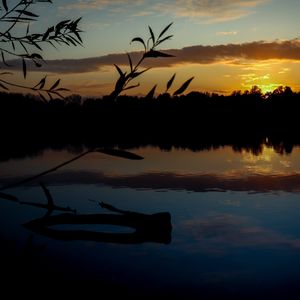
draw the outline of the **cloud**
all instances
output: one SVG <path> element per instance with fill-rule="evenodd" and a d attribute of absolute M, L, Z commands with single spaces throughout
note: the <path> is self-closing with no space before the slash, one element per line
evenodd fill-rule
<path fill-rule="evenodd" d="M 237 35 L 238 32 L 236 31 L 223 31 L 221 32 L 217 32 L 216 35 L 219 36 L 230 36 Z"/>
<path fill-rule="evenodd" d="M 182 64 L 197 64 L 228 63 L 239 64 L 247 60 L 263 61 L 270 60 L 291 60 L 300 61 L 300 39 L 295 39 L 291 40 L 267 42 L 263 41 L 259 41 L 239 44 L 230 44 L 209 46 L 199 45 L 187 47 L 180 49 L 174 49 L 164 50 L 164 52 L 174 55 L 172 58 L 167 58 L 149 59 L 144 62 L 144 67 L 170 67 Z M 126 54 L 111 54 L 103 56 L 80 59 L 70 59 L 50 60 L 40 69 L 28 66 L 30 71 L 36 71 L 60 73 L 81 73 L 98 71 L 108 66 L 113 66 L 114 64 L 123 65 L 128 65 L 128 59 Z M 21 64 L 15 61 L 9 61 L 14 66 L 8 69 L 12 70 L 22 70 Z M 142 54 L 140 51 L 131 53 L 134 62 L 138 60 Z"/>
<path fill-rule="evenodd" d="M 84 0 L 80 0 L 73 3 L 71 3 L 64 5 L 60 7 L 61 9 L 80 10 L 101 10 L 106 8 L 110 6 L 122 5 L 127 4 L 133 4 L 137 2 L 139 2 L 140 3 L 144 1 L 126 0 L 113 0 L 115 1 L 107 0 L 88 0 L 82 1 Z"/>
<path fill-rule="evenodd" d="M 253 8 L 266 3 L 270 0 L 213 0 L 209 1 L 205 0 L 178 0 L 176 1 L 171 1 L 162 4 L 158 4 L 156 7 L 160 11 L 164 11 L 167 13 L 172 13 L 177 16 L 184 17 L 191 17 L 204 18 L 208 23 L 215 22 L 221 22 L 228 21 L 240 18 L 248 15 L 253 13 Z"/>

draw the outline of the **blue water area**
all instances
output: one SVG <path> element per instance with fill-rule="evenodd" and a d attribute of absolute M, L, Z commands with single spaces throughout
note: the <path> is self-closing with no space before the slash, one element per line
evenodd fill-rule
<path fill-rule="evenodd" d="M 93 285 L 112 296 L 116 294 L 150 298 L 162 296 L 179 299 L 296 299 L 300 288 L 300 205 L 297 181 L 298 171 L 297 156 L 284 157 L 270 152 L 266 158 L 231 152 L 227 149 L 210 152 L 211 168 L 207 158 L 208 153 L 190 154 L 194 160 L 186 165 L 179 159 L 189 157 L 188 150 L 160 154 L 159 150 L 140 149 L 138 154 L 147 154 L 143 163 L 139 166 L 113 158 L 101 158 L 102 167 L 95 164 L 95 157 L 74 164 L 38 179 L 3 191 L 18 198 L 19 202 L 6 199 L 0 200 L 0 228 L 2 277 L 5 283 L 20 282 L 38 282 L 46 278 L 47 282 L 86 283 Z M 164 212 L 170 213 L 172 227 L 170 231 L 163 226 L 156 228 L 157 220 L 152 223 L 150 236 L 147 228 L 136 238 L 134 228 L 120 225 L 86 223 L 82 224 L 48 224 L 43 226 L 57 232 L 51 236 L 46 231 L 29 228 L 23 225 L 31 221 L 66 214 L 89 216 L 94 215 L 122 215 L 123 212 L 113 211 L 98 204 L 102 201 L 118 209 L 148 215 Z M 54 162 L 53 154 L 46 153 L 42 156 L 25 160 L 2 162 L 3 170 L 0 178 L 3 186 L 31 175 L 60 160 L 58 152 Z M 34 204 L 47 204 L 47 196 L 39 184 L 41 180 L 46 185 L 56 206 L 62 208 L 76 209 L 76 212 L 55 210 L 51 213 L 44 207 L 35 206 Z M 172 165 L 172 160 L 163 162 L 164 168 L 159 169 L 159 161 L 169 155 L 177 158 Z M 201 166 L 201 158 L 205 163 L 205 169 L 196 169 L 195 164 Z M 284 161 L 285 167 L 279 170 L 278 160 Z M 215 159 L 220 162 L 219 170 L 215 163 Z M 64 153 L 62 158 L 73 155 Z M 34 170 L 27 168 L 32 164 Z M 147 156 L 152 163 L 147 162 Z"/>

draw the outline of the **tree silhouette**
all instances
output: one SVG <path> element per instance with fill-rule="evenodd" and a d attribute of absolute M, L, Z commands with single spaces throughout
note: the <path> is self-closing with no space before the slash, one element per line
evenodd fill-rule
<path fill-rule="evenodd" d="M 22 64 L 23 77 L 26 79 L 27 73 L 27 64 L 30 60 L 37 68 L 41 67 L 44 61 L 42 54 L 43 48 L 47 43 L 55 47 L 64 44 L 68 46 L 73 46 L 82 45 L 82 40 L 80 36 L 81 31 L 78 27 L 81 18 L 74 20 L 64 20 L 50 27 L 44 32 L 39 33 L 30 31 L 31 22 L 37 21 L 41 17 L 32 11 L 33 6 L 39 3 L 48 3 L 52 4 L 52 0 L 21 0 L 13 5 L 5 0 L 2 0 L 0 6 L 0 47 L 2 63 L 8 68 L 10 67 L 9 60 L 13 58 L 21 60 Z M 0 88 L 7 90 L 11 87 L 18 87 L 26 89 L 39 94 L 41 98 L 45 100 L 45 95 L 52 99 L 54 95 L 63 98 L 61 92 L 68 90 L 60 87 L 60 78 L 46 88 L 46 76 L 41 79 L 36 85 L 30 86 L 23 84 L 16 84 L 5 77 L 11 75 L 11 72 L 0 72 Z M 25 25 L 23 34 L 20 34 L 16 27 L 19 23 Z"/>

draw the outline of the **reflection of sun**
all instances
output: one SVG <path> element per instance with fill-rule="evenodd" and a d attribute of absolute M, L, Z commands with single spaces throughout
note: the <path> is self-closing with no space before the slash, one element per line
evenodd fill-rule
<path fill-rule="evenodd" d="M 262 153 L 259 155 L 255 155 L 251 153 L 244 151 L 242 157 L 242 161 L 248 171 L 256 173 L 268 173 L 272 171 L 272 160 L 276 154 L 273 148 L 270 148 L 264 145 Z"/>

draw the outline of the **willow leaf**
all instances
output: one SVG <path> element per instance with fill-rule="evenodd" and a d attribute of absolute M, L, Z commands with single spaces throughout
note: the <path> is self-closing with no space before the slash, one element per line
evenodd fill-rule
<path fill-rule="evenodd" d="M 173 96 L 181 94 L 186 90 L 191 82 L 191 81 L 195 78 L 193 77 L 189 79 L 185 82 L 184 82 L 180 88 L 174 92 Z"/>

